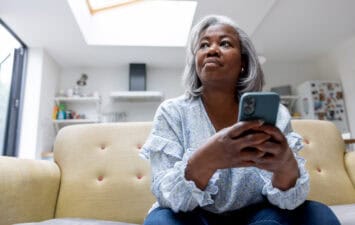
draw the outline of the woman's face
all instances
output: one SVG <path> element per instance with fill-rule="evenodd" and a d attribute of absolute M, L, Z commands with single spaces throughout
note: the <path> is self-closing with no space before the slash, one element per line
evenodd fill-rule
<path fill-rule="evenodd" d="M 197 74 L 201 81 L 203 86 L 221 86 L 226 88 L 229 86 L 235 88 L 241 69 L 242 62 L 241 61 L 241 50 L 239 37 L 234 28 L 228 25 L 218 24 L 209 27 L 201 33 L 201 36 L 198 42 L 198 49 L 196 53 L 196 58 L 195 58 Z"/>

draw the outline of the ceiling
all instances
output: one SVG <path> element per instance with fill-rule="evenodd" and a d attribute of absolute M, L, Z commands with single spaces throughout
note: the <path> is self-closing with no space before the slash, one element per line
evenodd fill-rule
<path fill-rule="evenodd" d="M 246 0 L 227 0 L 223 1 L 205 0 L 199 0 L 193 24 L 202 17 L 209 14 L 222 14 L 232 18 L 252 37 L 258 53 L 266 57 L 268 62 L 277 61 L 302 61 L 313 60 L 317 57 L 328 52 L 343 42 L 355 36 L 355 12 L 355 1 L 351 0 Z M 83 37 L 66 0 L 0 0 L 0 18 L 30 47 L 43 47 L 50 54 L 61 67 L 114 67 L 134 62 L 146 63 L 154 67 L 183 67 L 185 60 L 185 49 L 181 47 L 151 47 L 129 46 L 88 46 L 85 42 Z"/>

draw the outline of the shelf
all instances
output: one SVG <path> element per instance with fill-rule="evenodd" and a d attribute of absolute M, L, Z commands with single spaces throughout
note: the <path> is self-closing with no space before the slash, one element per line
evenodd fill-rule
<path fill-rule="evenodd" d="M 280 97 L 281 103 L 287 107 L 291 114 L 293 114 L 295 109 L 295 105 L 299 98 L 299 96 L 293 95 L 280 95 Z M 298 115 L 297 117 L 292 118 L 294 119 L 298 119 Z"/>
<path fill-rule="evenodd" d="M 60 102 L 100 102 L 100 97 L 56 97 L 55 100 L 58 105 L 59 103 Z"/>
<path fill-rule="evenodd" d="M 61 119 L 53 120 L 54 126 L 55 124 L 56 131 L 59 131 L 59 129 L 67 125 L 79 124 L 94 123 L 99 123 L 101 119 L 101 98 L 98 96 L 82 97 L 78 96 L 75 96 L 71 97 L 55 97 L 54 100 L 58 107 L 61 103 L 65 103 L 69 105 L 67 110 L 72 109 L 70 110 L 76 112 L 78 108 L 76 105 L 82 105 L 79 107 L 86 107 L 85 114 L 83 115 L 87 114 L 87 111 L 88 107 L 91 108 L 90 104 L 92 104 L 96 105 L 96 111 L 94 116 L 92 115 L 85 118 L 92 118 L 90 119 Z"/>
<path fill-rule="evenodd" d="M 61 120 L 53 120 L 53 123 L 58 124 L 74 124 L 91 123 L 98 123 L 99 121 L 100 120 L 86 119 L 65 119 Z"/>
<path fill-rule="evenodd" d="M 163 95 L 161 92 L 155 91 L 118 91 L 116 92 L 111 92 L 110 94 L 110 98 L 115 100 L 128 101 L 159 101 L 163 100 Z"/>
<path fill-rule="evenodd" d="M 299 99 L 299 96 L 289 95 L 282 95 L 281 94 L 280 99 L 285 100 L 295 100 Z"/>

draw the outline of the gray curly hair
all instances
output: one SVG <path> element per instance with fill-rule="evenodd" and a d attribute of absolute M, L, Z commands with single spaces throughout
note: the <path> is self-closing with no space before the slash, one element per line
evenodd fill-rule
<path fill-rule="evenodd" d="M 228 17 L 216 15 L 211 15 L 204 18 L 192 28 L 188 43 L 186 55 L 186 65 L 183 74 L 183 81 L 186 91 L 186 95 L 190 98 L 196 97 L 201 95 L 203 87 L 200 80 L 197 75 L 196 68 L 195 59 L 198 48 L 198 42 L 201 34 L 209 27 L 218 24 L 228 25 L 234 28 L 239 36 L 242 57 L 245 61 L 244 72 L 241 73 L 237 84 L 237 88 L 236 99 L 238 100 L 243 93 L 250 92 L 261 91 L 264 84 L 264 75 L 257 56 L 256 51 L 248 35 L 242 30 Z"/>

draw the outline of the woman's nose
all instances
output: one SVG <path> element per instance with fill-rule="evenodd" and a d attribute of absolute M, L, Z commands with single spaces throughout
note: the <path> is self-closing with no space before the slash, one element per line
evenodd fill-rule
<path fill-rule="evenodd" d="M 207 54 L 209 56 L 219 56 L 220 54 L 220 50 L 218 45 L 217 44 L 213 44 L 209 46 Z"/>

